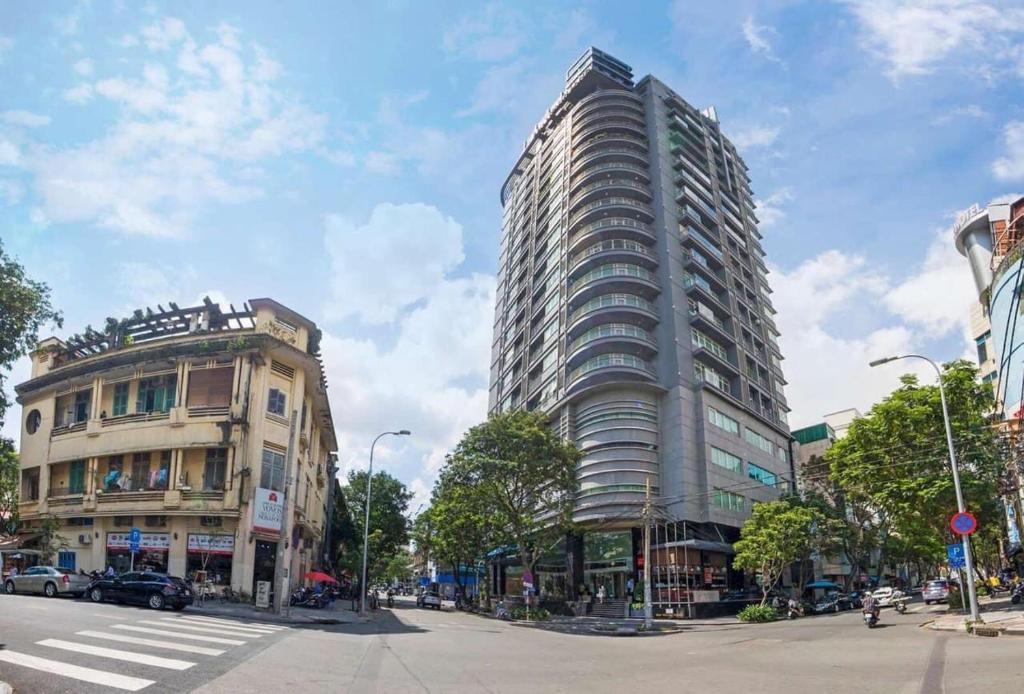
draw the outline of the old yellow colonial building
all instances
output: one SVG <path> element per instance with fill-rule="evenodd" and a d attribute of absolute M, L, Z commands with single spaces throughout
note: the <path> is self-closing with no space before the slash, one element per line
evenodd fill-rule
<path fill-rule="evenodd" d="M 207 300 L 200 306 L 139 311 L 123 321 L 109 319 L 103 333 L 92 330 L 68 340 L 46 338 L 32 355 L 32 379 L 15 387 L 22 407 L 21 446 L 21 516 L 30 535 L 46 516 L 57 517 L 67 548 L 59 554 L 59 564 L 72 568 L 129 570 L 129 532 L 136 527 L 143 533 L 134 564 L 182 576 L 205 570 L 210 581 L 252 594 L 257 580 L 272 580 L 280 542 L 293 583 L 321 564 L 336 439 L 319 352 L 320 333 L 310 320 L 266 297 L 228 310 Z M 292 517 L 283 517 L 285 491 L 291 495 Z"/>

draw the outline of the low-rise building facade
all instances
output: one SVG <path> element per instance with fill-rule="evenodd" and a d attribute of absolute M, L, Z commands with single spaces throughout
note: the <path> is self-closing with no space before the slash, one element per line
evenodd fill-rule
<path fill-rule="evenodd" d="M 48 516 L 57 520 L 66 545 L 55 563 L 74 569 L 127 571 L 132 565 L 186 577 L 204 570 L 209 581 L 254 594 L 256 581 L 273 581 L 281 541 L 284 560 L 292 578 L 321 566 L 336 439 L 319 352 L 320 333 L 311 321 L 271 299 L 253 299 L 240 310 L 224 309 L 208 300 L 196 307 L 139 311 L 121 322 L 109 318 L 104 333 L 90 330 L 67 341 L 51 338 L 41 341 L 32 356 L 31 379 L 15 387 L 22 409 L 20 461 L 22 534 L 31 535 Z M 137 553 L 130 552 L 130 529 L 142 531 Z M 291 495 L 291 517 L 284 516 L 285 492 Z"/>

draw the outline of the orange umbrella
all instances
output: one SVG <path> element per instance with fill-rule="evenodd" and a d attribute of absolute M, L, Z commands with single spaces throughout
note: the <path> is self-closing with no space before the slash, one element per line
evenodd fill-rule
<path fill-rule="evenodd" d="M 339 584 L 338 580 L 322 572 L 313 571 L 307 573 L 304 578 L 319 582 L 325 582 Z"/>

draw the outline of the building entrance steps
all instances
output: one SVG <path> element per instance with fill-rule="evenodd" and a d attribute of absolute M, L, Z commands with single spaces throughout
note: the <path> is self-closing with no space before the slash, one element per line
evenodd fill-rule
<path fill-rule="evenodd" d="M 625 600 L 605 599 L 602 604 L 596 601 L 592 604 L 590 615 L 596 617 L 619 619 L 627 617 L 627 604 Z"/>

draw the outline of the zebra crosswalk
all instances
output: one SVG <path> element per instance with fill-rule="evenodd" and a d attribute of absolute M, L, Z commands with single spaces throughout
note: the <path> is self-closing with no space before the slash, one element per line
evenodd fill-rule
<path fill-rule="evenodd" d="M 160 681 L 160 674 L 186 671 L 227 653 L 230 648 L 240 647 L 287 630 L 286 626 L 185 614 L 168 617 L 139 619 L 129 623 L 115 623 L 53 636 L 35 641 L 34 648 L 0 649 L 0 671 L 7 672 L 9 668 L 22 668 L 119 691 L 140 691 Z M 131 663 L 131 674 L 126 673 L 120 663 Z"/>

